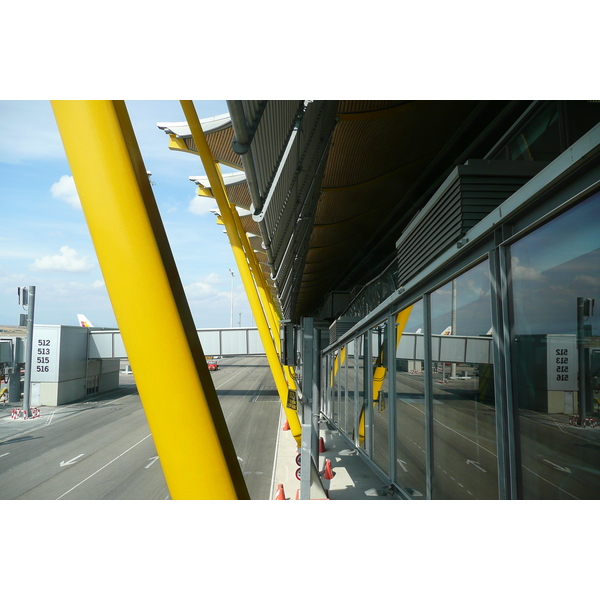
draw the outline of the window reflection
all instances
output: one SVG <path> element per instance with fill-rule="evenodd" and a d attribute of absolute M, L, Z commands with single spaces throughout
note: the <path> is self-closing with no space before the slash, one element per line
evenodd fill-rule
<path fill-rule="evenodd" d="M 498 485 L 495 410 L 491 348 L 491 306 L 488 261 L 481 263 L 434 292 L 431 297 L 433 335 L 432 339 L 434 460 L 433 497 L 441 499 L 498 499 Z"/>
<path fill-rule="evenodd" d="M 399 485 L 411 494 L 414 499 L 426 499 L 426 443 L 423 359 L 422 352 L 417 351 L 416 337 L 422 338 L 423 318 L 423 303 L 420 299 L 418 302 L 399 313 L 396 317 L 396 325 L 397 331 L 395 379 L 396 385 L 396 452 L 395 479 Z"/>
<path fill-rule="evenodd" d="M 339 352 L 335 351 L 331 356 L 331 370 L 330 375 L 331 397 L 331 410 L 330 417 L 334 423 L 338 423 L 339 407 Z"/>
<path fill-rule="evenodd" d="M 518 133 L 511 138 L 493 157 L 493 159 L 539 161 L 550 161 L 560 154 L 561 150 L 559 127 L 558 102 L 551 102 L 540 107 Z"/>
<path fill-rule="evenodd" d="M 589 418 L 597 418 L 598 380 L 600 334 L 600 194 L 596 194 L 539 228 L 511 246 L 512 315 L 514 338 L 512 347 L 514 394 L 519 411 L 519 429 L 522 497 L 529 499 L 597 499 L 600 495 L 600 429 L 580 426 L 575 416 L 583 412 Z M 586 368 L 582 378 L 578 376 L 577 327 L 577 297 L 597 299 L 594 314 L 584 318 L 584 361 Z M 586 402 L 581 407 L 580 380 Z"/>
<path fill-rule="evenodd" d="M 355 352 L 355 345 L 354 341 L 348 342 L 347 351 L 347 355 L 346 362 L 347 366 L 346 373 L 347 378 L 346 385 L 346 420 L 344 430 L 350 438 L 354 438 L 355 420 L 355 363 L 356 359 Z"/>
<path fill-rule="evenodd" d="M 358 385 L 358 392 L 357 396 L 358 400 L 357 413 L 357 431 L 355 431 L 355 442 L 362 450 L 366 449 L 366 437 L 365 432 L 367 403 L 366 400 L 366 391 L 365 362 L 366 358 L 365 351 L 365 340 L 363 335 L 356 339 L 356 350 L 358 375 L 357 379 Z"/>
<path fill-rule="evenodd" d="M 339 366 L 338 371 L 338 377 L 339 389 L 338 396 L 339 400 L 338 417 L 338 421 L 337 423 L 342 431 L 346 431 L 346 384 L 347 370 L 346 366 L 347 356 L 347 347 L 343 346 L 340 350 L 338 357 Z"/>
<path fill-rule="evenodd" d="M 388 407 L 389 381 L 387 365 L 387 353 L 386 349 L 387 339 L 387 323 L 383 322 L 371 330 L 373 355 L 373 374 L 372 395 L 373 411 L 374 449 L 373 460 L 387 475 L 389 471 L 389 412 Z"/>

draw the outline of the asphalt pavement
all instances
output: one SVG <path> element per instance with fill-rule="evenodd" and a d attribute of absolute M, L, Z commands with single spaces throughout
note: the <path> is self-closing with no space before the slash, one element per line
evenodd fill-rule
<path fill-rule="evenodd" d="M 26 420 L 11 418 L 12 410 L 22 408 L 19 403 L 0 404 L 0 499 L 170 499 L 169 492 L 132 376 L 122 374 L 120 390 L 89 397 L 79 402 L 55 407 L 40 407 L 40 415 Z M 297 446 L 291 432 L 284 430 L 285 417 L 264 357 L 240 357 L 220 360 L 220 367 L 212 376 L 252 500 L 276 500 L 280 483 L 287 499 L 296 499 L 301 482 L 297 479 Z M 385 485 L 340 433 L 322 421 L 320 434 L 326 449 L 319 455 L 319 470 L 323 489 L 327 489 L 329 499 L 389 499 Z M 330 461 L 332 479 L 324 479 L 326 459 Z"/>

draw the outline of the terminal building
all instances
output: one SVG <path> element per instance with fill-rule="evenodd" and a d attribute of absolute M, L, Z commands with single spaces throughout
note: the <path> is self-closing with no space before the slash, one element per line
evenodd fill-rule
<path fill-rule="evenodd" d="M 120 368 L 125 365 L 124 373 L 131 373 L 127 360 L 127 354 L 120 331 L 107 328 L 35 324 L 33 328 L 31 370 L 30 406 L 58 406 L 78 401 L 92 395 L 118 389 Z M 204 351 L 212 356 L 262 355 L 264 351 L 256 328 L 241 327 L 233 329 L 198 329 L 197 332 Z M 24 333 L 7 337 L 0 337 L 0 374 L 7 383 L 0 386 L 0 390 L 7 401 L 14 404 L 20 403 L 23 395 L 23 377 L 26 367 L 26 338 Z"/>
<path fill-rule="evenodd" d="M 600 499 L 600 430 L 596 428 L 600 382 L 600 252 L 600 101 L 335 101 L 228 101 L 229 114 L 199 121 L 191 102 L 181 101 L 186 121 L 160 124 L 171 150 L 199 154 L 206 176 L 189 175 L 199 194 L 214 197 L 219 207 L 218 222 L 226 228 L 289 425 L 302 453 L 302 500 L 310 496 L 320 422 L 337 429 L 400 499 Z M 86 200 L 86 167 L 71 150 L 77 137 L 115 127 L 126 141 L 132 138 L 123 104 L 115 103 L 113 121 L 98 113 L 96 125 L 86 130 L 85 117 L 70 102 L 53 105 L 101 264 L 110 272 L 110 258 L 103 258 L 93 206 L 95 193 L 110 197 L 111 190 L 93 190 L 97 180 L 91 173 Z M 149 378 L 141 331 L 136 330 L 124 291 L 120 301 L 125 313 L 119 324 L 134 372 Z M 128 145 L 131 164 L 160 250 L 162 243 L 147 178 Z M 186 332 L 191 326 L 177 285 L 169 277 L 162 298 L 173 297 Z M 192 336 L 184 335 L 172 344 L 201 353 Z M 108 275 L 106 288 L 119 290 L 124 283 Z M 170 274 L 172 261 L 164 250 L 159 261 Z M 150 388 L 146 392 L 136 376 L 143 402 L 152 402 Z M 165 426 L 165 445 L 176 441 Z M 115 206 L 127 203 L 115 190 Z M 169 466 L 160 456 L 169 482 Z"/>

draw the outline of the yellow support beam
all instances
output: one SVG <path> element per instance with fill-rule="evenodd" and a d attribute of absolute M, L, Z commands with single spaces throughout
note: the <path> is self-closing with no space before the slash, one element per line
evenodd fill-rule
<path fill-rule="evenodd" d="M 379 393 L 387 375 L 387 367 L 383 366 L 385 355 L 385 341 L 380 349 L 379 360 L 380 366 L 376 366 L 373 376 L 372 393 L 372 401 L 376 403 Z M 396 319 L 396 349 L 399 344 L 412 310 L 413 304 L 398 313 Z M 362 444 L 365 433 L 365 414 L 363 406 L 359 420 L 359 438 Z"/>
<path fill-rule="evenodd" d="M 137 386 L 172 499 L 250 499 L 177 270 L 125 105 L 119 101 L 53 101 L 52 106 L 113 308 L 136 379 Z M 147 324 L 161 323 L 160 351 L 179 372 L 170 382 L 167 390 L 155 384 L 160 362 L 156 341 L 156 331 Z M 123 269 L 124 264 L 135 267 Z"/>
<path fill-rule="evenodd" d="M 182 108 L 207 176 L 223 222 L 225 226 L 236 262 L 263 345 L 290 429 L 298 445 L 301 443 L 301 425 L 296 411 L 287 407 L 287 400 L 290 387 L 279 359 L 275 338 L 279 339 L 278 334 L 274 336 L 265 310 L 261 301 L 258 282 L 260 267 L 254 268 L 255 278 L 249 264 L 250 254 L 245 252 L 243 238 L 248 242 L 239 221 L 239 216 L 229 201 L 219 166 L 209 147 L 194 106 L 193 101 L 180 100 Z"/>
<path fill-rule="evenodd" d="M 246 256 L 263 311 L 269 327 L 272 341 L 275 345 L 278 356 L 281 356 L 281 341 L 279 335 L 280 316 L 277 311 L 267 285 L 264 273 L 259 263 L 242 224 L 238 213 L 233 204 L 227 200 L 227 208 L 236 231 L 236 234 L 239 238 Z M 278 368 L 282 368 L 288 386 L 288 390 L 296 393 L 297 389 L 293 367 L 279 364 Z M 287 414 L 290 428 L 299 445 L 301 437 L 301 427 L 297 414 Z M 286 409 L 287 395 L 285 401 L 282 396 L 282 402 Z M 221 218 L 217 223 L 225 224 Z M 226 196 L 226 190 L 223 184 L 223 189 Z M 294 423 L 289 423 L 291 418 Z"/>

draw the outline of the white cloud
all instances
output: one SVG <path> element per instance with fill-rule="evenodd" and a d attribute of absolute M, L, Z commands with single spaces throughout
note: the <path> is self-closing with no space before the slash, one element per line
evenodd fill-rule
<path fill-rule="evenodd" d="M 533 267 L 527 267 L 520 264 L 520 259 L 514 255 L 512 258 L 512 267 L 513 277 L 524 280 L 539 281 L 544 281 L 545 279 L 543 273 Z"/>
<path fill-rule="evenodd" d="M 60 177 L 59 181 L 52 184 L 50 191 L 53 197 L 69 204 L 75 208 L 81 209 L 81 204 L 75 185 L 73 177 L 69 175 L 64 175 Z"/>
<path fill-rule="evenodd" d="M 88 257 L 82 256 L 72 249 L 67 246 L 60 247 L 60 255 L 46 256 L 36 259 L 31 267 L 33 270 L 44 271 L 86 272 L 90 271 L 95 267 L 95 263 Z"/>
<path fill-rule="evenodd" d="M 210 299 L 222 296 L 229 298 L 230 294 L 225 294 L 219 291 L 216 285 L 220 284 L 222 280 L 219 275 L 212 273 L 198 281 L 186 286 L 185 289 L 187 297 L 191 300 Z"/>
<path fill-rule="evenodd" d="M 591 287 L 600 287 L 600 278 L 589 275 L 579 275 L 574 278 L 573 282 Z"/>
<path fill-rule="evenodd" d="M 199 215 L 204 215 L 209 213 L 211 209 L 217 208 L 217 204 L 215 200 L 211 198 L 201 196 L 197 196 L 191 200 L 188 207 L 188 211 L 194 214 Z"/>

